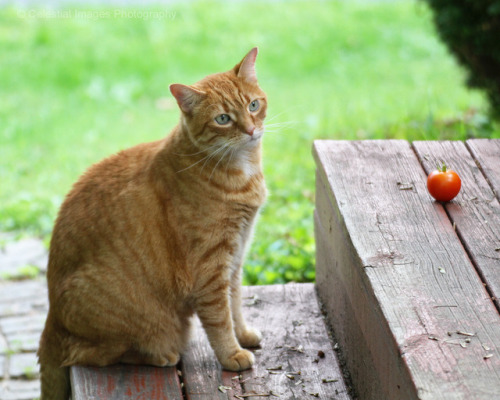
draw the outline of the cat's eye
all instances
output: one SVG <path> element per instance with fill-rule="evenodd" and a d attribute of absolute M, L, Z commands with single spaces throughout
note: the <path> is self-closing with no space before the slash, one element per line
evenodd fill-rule
<path fill-rule="evenodd" d="M 230 116 L 227 114 L 219 114 L 215 119 L 216 122 L 220 125 L 224 125 L 228 124 L 231 120 Z"/>
<path fill-rule="evenodd" d="M 255 100 L 251 102 L 249 106 L 249 109 L 251 112 L 256 111 L 258 110 L 260 105 L 259 106 L 259 101 L 257 100 Z"/>

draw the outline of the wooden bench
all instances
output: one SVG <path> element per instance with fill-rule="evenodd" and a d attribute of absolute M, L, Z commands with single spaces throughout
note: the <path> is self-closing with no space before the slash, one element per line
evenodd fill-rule
<path fill-rule="evenodd" d="M 500 399 L 500 321 L 499 308 L 500 288 L 500 140 L 484 140 L 462 142 L 408 142 L 395 140 L 351 142 L 341 141 L 316 141 L 313 149 L 317 164 L 315 225 L 318 292 L 325 306 L 359 399 L 387 400 L 438 399 Z M 433 200 L 426 190 L 426 176 L 442 159 L 462 177 L 462 190 L 455 200 L 443 205 Z"/>
<path fill-rule="evenodd" d="M 313 284 L 290 284 L 258 287 L 244 287 L 244 311 L 249 323 L 263 332 L 262 348 L 255 350 L 256 363 L 253 369 L 239 373 L 230 372 L 222 370 L 198 321 L 191 345 L 176 368 L 163 368 L 118 365 L 104 368 L 71 367 L 72 397 L 76 400 L 138 399 L 151 400 L 162 400 L 263 399 L 307 399 L 311 398 L 349 400 L 349 395 L 320 310 Z"/>

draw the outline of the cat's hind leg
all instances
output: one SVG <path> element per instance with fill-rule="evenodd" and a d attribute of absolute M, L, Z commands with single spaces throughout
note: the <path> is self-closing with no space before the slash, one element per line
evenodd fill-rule
<path fill-rule="evenodd" d="M 130 349 L 123 354 L 119 361 L 119 362 L 127 364 L 142 365 L 147 365 L 159 367 L 164 367 L 175 366 L 179 362 L 180 358 L 180 353 L 173 351 L 166 351 L 162 353 L 157 353 L 153 354 L 134 349 Z"/>
<path fill-rule="evenodd" d="M 181 316 L 174 311 L 164 316 L 160 331 L 156 332 L 149 331 L 147 335 L 138 339 L 137 344 L 130 349 L 120 358 L 120 362 L 130 364 L 135 364 L 150 365 L 160 367 L 174 366 L 179 362 L 181 354 L 187 346 L 189 340 L 191 328 L 191 321 L 186 312 Z"/>
<path fill-rule="evenodd" d="M 66 339 L 65 356 L 61 366 L 83 365 L 96 366 L 101 367 L 117 363 L 122 355 L 126 352 L 130 345 L 124 342 L 114 341 L 106 341 L 96 342 L 87 340 L 73 336 L 71 336 Z"/>

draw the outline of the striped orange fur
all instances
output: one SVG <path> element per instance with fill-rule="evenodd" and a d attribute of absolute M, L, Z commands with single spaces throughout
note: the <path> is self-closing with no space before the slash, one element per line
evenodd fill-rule
<path fill-rule="evenodd" d="M 265 200 L 266 190 L 261 165 L 261 143 L 267 106 L 266 94 L 259 87 L 255 73 L 256 47 L 230 71 L 209 76 L 191 86 L 176 84 L 169 87 L 181 110 L 180 122 L 165 139 L 132 147 L 91 166 L 75 184 L 62 205 L 53 231 L 47 275 L 50 307 L 38 354 L 41 366 L 42 400 L 66 400 L 70 394 L 68 367 L 76 364 L 102 366 L 121 362 L 167 366 L 176 364 L 188 341 L 191 315 L 197 313 L 220 363 L 228 370 L 243 370 L 251 367 L 254 361 L 252 353 L 241 348 L 258 346 L 261 334 L 246 325 L 241 313 L 240 277 L 242 263 L 258 210 Z"/>

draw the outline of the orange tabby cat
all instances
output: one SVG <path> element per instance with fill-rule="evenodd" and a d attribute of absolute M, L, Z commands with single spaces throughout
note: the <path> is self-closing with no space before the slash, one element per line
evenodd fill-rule
<path fill-rule="evenodd" d="M 62 205 L 53 232 L 47 273 L 50 307 L 38 354 L 41 367 L 42 399 L 66 400 L 70 394 L 68 367 L 75 364 L 101 366 L 120 362 L 166 366 L 176 365 L 187 343 L 191 316 L 195 313 L 199 316 L 216 356 L 224 368 L 235 371 L 250 368 L 254 361 L 253 353 L 241 348 L 257 346 L 261 340 L 260 332 L 247 327 L 241 313 L 240 277 L 242 260 L 250 238 L 256 214 L 267 196 L 261 168 L 261 142 L 267 105 L 266 95 L 258 86 L 255 69 L 256 47 L 230 71 L 209 76 L 191 86 L 172 84 L 170 89 L 181 110 L 180 122 L 165 139 L 136 146 L 108 158 L 92 166 L 76 183 Z"/>

